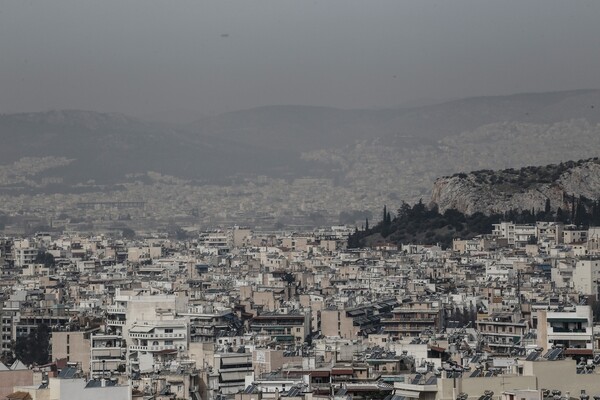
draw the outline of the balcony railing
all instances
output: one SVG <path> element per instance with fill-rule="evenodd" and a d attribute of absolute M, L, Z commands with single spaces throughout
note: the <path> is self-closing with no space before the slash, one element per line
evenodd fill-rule
<path fill-rule="evenodd" d="M 131 333 L 128 335 L 132 338 L 149 339 L 170 339 L 185 338 L 185 334 L 181 333 L 160 333 L 156 334 L 136 333 Z"/>
<path fill-rule="evenodd" d="M 130 351 L 151 351 L 172 350 L 176 350 L 177 348 L 176 346 L 172 345 L 164 345 L 148 346 L 134 345 L 130 345 L 129 348 Z"/>
<path fill-rule="evenodd" d="M 573 329 L 558 327 L 553 327 L 552 330 L 553 333 L 587 333 L 586 329 L 582 328 L 583 329 Z"/>
<path fill-rule="evenodd" d="M 122 307 L 113 306 L 106 309 L 107 313 L 118 314 L 125 314 L 126 312 L 126 308 Z"/>

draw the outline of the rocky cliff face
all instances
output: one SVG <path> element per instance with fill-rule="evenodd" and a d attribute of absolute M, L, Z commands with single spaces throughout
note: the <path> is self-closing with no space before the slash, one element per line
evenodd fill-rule
<path fill-rule="evenodd" d="M 600 199 L 600 161 L 596 158 L 582 161 L 564 163 L 539 167 L 528 167 L 517 170 L 510 169 L 499 171 L 485 170 L 439 178 L 434 184 L 431 203 L 438 206 L 440 212 L 450 209 L 456 209 L 466 214 L 504 212 L 511 209 L 526 210 L 539 210 L 544 208 L 548 198 L 553 209 L 560 207 L 564 210 L 570 209 L 571 199 L 573 194 L 577 197 L 581 195 L 589 199 Z"/>

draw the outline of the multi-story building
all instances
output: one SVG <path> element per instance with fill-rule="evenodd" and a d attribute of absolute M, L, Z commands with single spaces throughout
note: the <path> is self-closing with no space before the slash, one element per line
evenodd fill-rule
<path fill-rule="evenodd" d="M 399 304 L 396 299 L 385 299 L 378 302 L 361 306 L 344 309 L 330 308 L 321 311 L 321 331 L 323 335 L 330 337 L 338 337 L 346 339 L 353 339 L 360 335 L 366 336 L 370 333 L 374 333 L 380 330 L 382 323 L 382 318 L 389 314 Z"/>
<path fill-rule="evenodd" d="M 543 310 L 537 310 L 538 320 L 537 333 L 538 345 L 545 349 L 549 349 L 553 346 L 560 346 L 564 348 L 566 355 L 591 355 L 593 352 L 594 335 L 593 334 L 593 320 L 591 306 L 576 306 L 570 309 L 563 309 L 559 311 Z"/>
<path fill-rule="evenodd" d="M 523 248 L 530 242 L 535 239 L 538 232 L 535 225 L 523 224 L 517 224 L 510 222 L 502 222 L 498 224 L 493 224 L 493 228 L 492 235 L 500 238 L 507 239 L 509 245 L 519 248 Z"/>
<path fill-rule="evenodd" d="M 528 322 L 515 313 L 494 313 L 488 317 L 477 320 L 476 325 L 484 345 L 494 354 L 515 355 L 524 353 L 524 343 L 523 339 L 529 330 Z"/>
<path fill-rule="evenodd" d="M 244 389 L 246 376 L 250 376 L 253 374 L 252 357 L 252 353 L 224 353 L 220 352 L 214 354 L 214 367 L 208 377 L 208 384 L 209 398 L 216 398 L 217 394 L 226 395 L 232 395 Z"/>
<path fill-rule="evenodd" d="M 83 373 L 88 374 L 90 370 L 90 338 L 93 332 L 98 329 L 93 329 L 95 330 L 68 332 L 69 331 L 63 332 L 58 331 L 52 332 L 51 338 L 52 352 L 52 360 L 65 359 L 68 362 L 80 363 Z"/>
<path fill-rule="evenodd" d="M 432 302 L 419 302 L 405 303 L 393 309 L 390 316 L 382 319 L 382 323 L 384 331 L 394 337 L 417 336 L 426 331 L 433 333 L 438 331 L 443 325 L 443 319 L 444 313 L 438 302 L 434 301 Z"/>
<path fill-rule="evenodd" d="M 515 241 L 515 224 L 510 222 L 501 222 L 497 224 L 493 224 L 493 228 L 492 235 L 500 238 L 507 239 L 509 245 L 514 245 Z"/>
<path fill-rule="evenodd" d="M 121 335 L 111 334 L 95 333 L 90 336 L 90 359 L 89 364 L 91 376 L 100 375 L 109 372 L 113 373 L 118 372 L 125 372 L 126 357 L 123 339 Z"/>
<path fill-rule="evenodd" d="M 566 225 L 563 231 L 563 243 L 568 244 L 579 243 L 586 242 L 588 238 L 588 229 L 581 229 L 574 225 Z"/>
<path fill-rule="evenodd" d="M 188 323 L 180 319 L 171 321 L 159 321 L 139 323 L 135 323 L 128 331 L 128 336 L 130 340 L 128 343 L 128 355 L 131 365 L 137 364 L 140 371 L 146 371 L 153 368 L 155 360 L 154 356 L 163 352 L 182 353 L 187 352 L 189 341 Z"/>
<path fill-rule="evenodd" d="M 578 260 L 573 271 L 572 279 L 574 290 L 584 295 L 589 295 L 596 296 L 597 299 L 600 298 L 599 294 L 600 286 L 600 258 L 591 258 L 587 259 L 582 259 Z"/>
<path fill-rule="evenodd" d="M 260 335 L 266 335 L 270 336 L 272 340 L 284 344 L 288 344 L 292 345 L 296 343 L 302 343 L 306 337 L 310 332 L 310 316 L 308 312 L 293 311 L 284 313 L 276 312 L 268 312 L 257 315 L 251 320 L 249 330 Z"/>
<path fill-rule="evenodd" d="M 219 335 L 230 333 L 238 333 L 241 327 L 241 323 L 230 309 L 225 311 L 210 313 L 184 313 L 179 315 L 189 318 L 190 330 L 190 342 L 214 342 Z"/>

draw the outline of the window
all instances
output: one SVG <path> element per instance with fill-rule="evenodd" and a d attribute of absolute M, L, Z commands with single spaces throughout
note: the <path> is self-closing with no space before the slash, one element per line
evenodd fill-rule
<path fill-rule="evenodd" d="M 165 328 L 164 332 L 167 333 L 173 333 L 173 329 L 171 328 Z"/>

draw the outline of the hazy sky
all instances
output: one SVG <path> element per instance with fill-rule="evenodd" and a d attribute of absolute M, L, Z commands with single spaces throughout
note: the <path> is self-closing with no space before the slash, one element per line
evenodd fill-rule
<path fill-rule="evenodd" d="M 108 0 L 54 0 L 50 1 L 0 0 L 0 113 L 69 108 L 119 112 L 156 119 L 180 117 L 188 121 L 204 115 L 263 105 L 280 104 L 324 105 L 347 108 L 392 106 L 419 100 L 583 88 L 600 88 L 600 1 L 504 0 L 383 1 L 373 0 L 238 0 L 194 1 Z"/>

